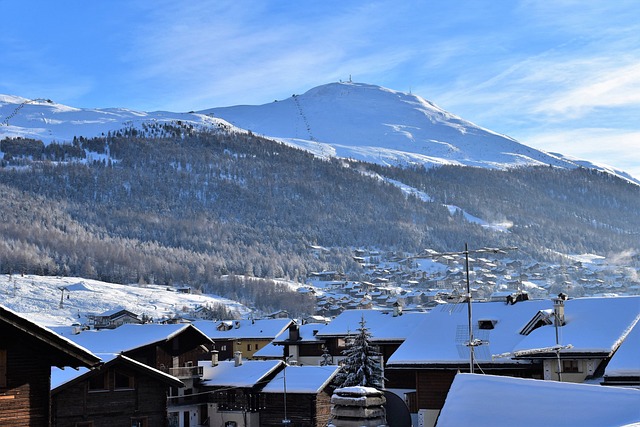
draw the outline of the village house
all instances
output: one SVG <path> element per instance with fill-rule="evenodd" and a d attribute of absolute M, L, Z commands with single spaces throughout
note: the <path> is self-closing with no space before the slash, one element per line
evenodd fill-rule
<path fill-rule="evenodd" d="M 109 310 L 98 315 L 90 316 L 90 320 L 92 320 L 95 329 L 114 329 L 125 324 L 138 324 L 143 323 L 136 314 L 123 308 L 119 307 L 114 309 Z"/>
<path fill-rule="evenodd" d="M 192 324 L 215 342 L 214 348 L 218 351 L 220 360 L 232 360 L 236 352 L 241 352 L 244 358 L 249 360 L 253 358 L 254 353 L 268 345 L 279 335 L 286 330 L 293 320 L 286 318 L 276 318 L 274 319 L 248 319 L 224 321 L 197 321 Z"/>
<path fill-rule="evenodd" d="M 197 395 L 202 371 L 198 366 L 198 360 L 209 356 L 214 342 L 191 324 L 145 324 L 141 325 L 129 324 L 115 329 L 85 331 L 79 334 L 69 334 L 70 339 L 97 354 L 122 354 L 136 361 L 177 378 L 185 385 L 181 388 L 172 387 L 168 407 L 169 419 L 173 427 L 195 426 L 206 418 L 206 406 L 201 405 L 199 401 L 190 395 Z"/>
<path fill-rule="evenodd" d="M 0 425 L 8 427 L 28 426 L 35 427 L 50 425 L 50 392 L 52 367 L 92 368 L 100 365 L 100 359 L 92 353 L 55 333 L 30 321 L 18 314 L 0 305 Z"/>
<path fill-rule="evenodd" d="M 318 332 L 324 328 L 325 324 L 310 323 L 299 325 L 293 322 L 286 331 L 275 339 L 270 347 L 274 347 L 279 350 L 280 358 L 287 357 L 292 363 L 294 362 L 299 366 L 327 364 L 334 364 L 333 359 L 326 349 L 324 339 L 318 337 Z"/>
<path fill-rule="evenodd" d="M 412 411 L 422 410 L 426 425 L 433 425 L 439 414 L 457 372 L 470 372 L 471 368 L 489 374 L 526 378 L 584 382 L 602 375 L 604 367 L 639 319 L 640 296 L 615 298 L 592 298 L 521 301 L 514 304 L 502 302 L 472 303 L 473 346 L 469 345 L 469 317 L 466 303 L 441 305 L 433 309 L 389 359 L 386 368 L 387 376 L 398 370 L 415 376 L 416 406 Z"/>
<path fill-rule="evenodd" d="M 52 368 L 51 394 L 52 408 L 51 427 L 57 427 L 109 427 L 115 425 L 125 425 L 135 427 L 168 426 L 167 397 L 171 387 L 184 387 L 183 383 L 174 377 L 120 354 L 121 355 L 100 355 L 104 363 L 97 368 L 75 370 Z"/>
<path fill-rule="evenodd" d="M 213 352 L 211 360 L 205 361 L 200 361 L 198 367 L 202 369 L 201 382 L 201 401 L 207 405 L 209 425 L 214 426 L 235 426 L 258 427 L 260 423 L 260 413 L 265 407 L 265 400 L 260 398 L 260 393 L 263 387 L 274 378 L 284 366 L 284 362 L 280 360 L 269 360 L 265 361 L 251 360 L 243 360 L 241 352 L 237 352 L 232 361 L 218 361 L 217 353 Z"/>
<path fill-rule="evenodd" d="M 338 372 L 339 366 L 294 366 L 283 367 L 276 377 L 269 382 L 261 391 L 261 401 L 263 405 L 260 414 L 260 426 L 281 426 L 286 419 L 291 425 L 303 427 L 325 427 L 328 423 L 330 416 L 331 396 L 335 387 L 330 384 Z"/>

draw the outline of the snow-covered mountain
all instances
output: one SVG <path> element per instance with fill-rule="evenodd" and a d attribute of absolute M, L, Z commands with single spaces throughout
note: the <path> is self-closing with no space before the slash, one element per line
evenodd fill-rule
<path fill-rule="evenodd" d="M 141 128 L 144 123 L 180 122 L 203 127 L 228 128 L 229 124 L 310 151 L 319 156 L 333 156 L 389 165 L 421 164 L 428 165 L 451 164 L 492 168 L 504 168 L 528 165 L 550 165 L 566 168 L 586 167 L 601 170 L 639 184 L 639 180 L 622 171 L 585 160 L 572 159 L 557 153 L 549 153 L 526 146 L 511 138 L 480 127 L 448 112 L 415 94 L 400 92 L 373 85 L 350 82 L 340 82 L 319 86 L 299 95 L 259 106 L 236 106 L 207 109 L 196 113 L 152 112 L 139 112 L 124 108 L 96 109 L 80 109 L 57 104 L 49 100 L 30 100 L 13 96 L 0 95 L 0 137 L 17 136 L 36 138 L 45 141 L 70 141 L 75 136 L 91 137 L 128 127 Z"/>
<path fill-rule="evenodd" d="M 161 111 L 151 112 L 136 111 L 125 108 L 94 109 L 76 108 L 59 104 L 47 99 L 41 99 L 31 100 L 16 96 L 0 95 L 0 137 L 18 137 L 38 139 L 46 143 L 55 141 L 60 142 L 72 141 L 75 136 L 96 137 L 125 128 L 131 128 L 142 129 L 144 123 L 170 123 L 181 122 L 205 128 L 216 128 L 229 125 L 224 121 L 201 114 L 168 112 Z"/>

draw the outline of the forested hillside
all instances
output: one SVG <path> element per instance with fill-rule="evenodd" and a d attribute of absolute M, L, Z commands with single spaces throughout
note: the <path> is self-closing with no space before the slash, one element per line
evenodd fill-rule
<path fill-rule="evenodd" d="M 309 272 L 327 269 L 358 273 L 358 266 L 351 257 L 354 246 L 414 253 L 426 248 L 457 251 L 467 242 L 474 246 L 519 246 L 518 257 L 550 258 L 560 253 L 606 253 L 638 247 L 640 232 L 640 187 L 610 176 L 587 170 L 566 170 L 544 167 L 501 171 L 465 167 L 417 168 L 391 168 L 336 159 L 322 160 L 306 152 L 247 133 L 224 131 L 203 131 L 178 123 L 150 126 L 143 131 L 127 130 L 92 139 L 78 138 L 71 144 L 45 144 L 35 140 L 11 139 L 1 140 L 0 187 L 4 198 L 0 208 L 0 271 L 79 276 L 123 283 L 184 283 L 214 291 L 223 274 L 303 280 Z M 508 232 L 498 232 L 467 221 L 461 214 L 451 215 L 445 204 L 454 205 L 487 221 L 506 221 L 514 224 Z M 430 203 L 410 196 L 378 176 L 385 176 L 418 188 L 434 198 Z M 331 250 L 319 253 L 308 248 L 317 244 Z"/>

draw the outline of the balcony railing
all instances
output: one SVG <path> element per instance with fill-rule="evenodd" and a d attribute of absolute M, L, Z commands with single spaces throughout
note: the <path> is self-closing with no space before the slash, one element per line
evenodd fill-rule
<path fill-rule="evenodd" d="M 203 374 L 203 366 L 185 366 L 183 367 L 179 367 L 169 368 L 169 374 L 177 378 L 186 378 L 201 377 Z"/>

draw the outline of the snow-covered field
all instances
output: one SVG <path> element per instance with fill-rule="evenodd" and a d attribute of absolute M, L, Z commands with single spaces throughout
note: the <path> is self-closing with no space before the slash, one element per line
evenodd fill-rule
<path fill-rule="evenodd" d="M 85 323 L 89 314 L 98 314 L 121 307 L 141 316 L 145 314 L 155 320 L 181 314 L 186 316 L 190 310 L 200 306 L 222 303 L 230 309 L 246 314 L 249 310 L 237 302 L 214 295 L 179 293 L 176 289 L 158 285 L 121 285 L 79 278 L 26 275 L 0 275 L 0 296 L 2 305 L 24 316 L 28 319 L 44 326 L 68 326 L 74 323 Z"/>

